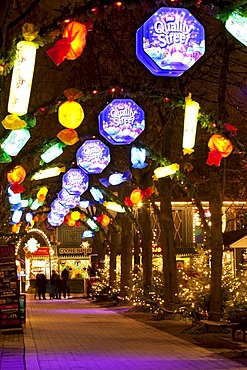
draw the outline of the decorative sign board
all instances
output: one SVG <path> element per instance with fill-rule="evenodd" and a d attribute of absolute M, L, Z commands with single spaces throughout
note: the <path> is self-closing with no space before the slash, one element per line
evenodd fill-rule
<path fill-rule="evenodd" d="M 99 116 L 99 128 L 100 134 L 112 144 L 115 145 L 127 145 L 131 143 L 144 131 L 145 127 L 145 117 L 144 112 L 133 100 L 129 99 L 114 99 L 111 103 L 106 106 Z"/>
<path fill-rule="evenodd" d="M 152 73 L 157 76 L 177 77 L 183 74 L 186 70 L 190 69 L 205 52 L 205 35 L 204 28 L 200 23 L 187 9 L 181 8 L 176 8 L 162 7 L 147 20 L 136 32 L 136 53 L 137 57 L 147 68 Z"/>
<path fill-rule="evenodd" d="M 22 329 L 20 313 L 20 307 L 18 287 L 17 271 L 16 267 L 15 254 L 15 245 L 1 245 L 0 248 L 0 327 L 2 331 L 9 329 Z"/>
<path fill-rule="evenodd" d="M 62 187 L 70 193 L 70 194 L 75 195 L 79 195 L 79 196 L 84 193 L 87 189 L 88 188 L 89 180 L 88 176 L 80 169 L 78 169 L 72 168 L 63 175 L 62 183 Z"/>
<path fill-rule="evenodd" d="M 77 151 L 76 155 L 77 163 L 78 167 L 79 167 L 88 174 L 98 174 L 102 172 L 107 166 L 110 162 L 110 151 L 108 147 L 104 143 L 99 140 L 86 140 L 83 144 Z"/>

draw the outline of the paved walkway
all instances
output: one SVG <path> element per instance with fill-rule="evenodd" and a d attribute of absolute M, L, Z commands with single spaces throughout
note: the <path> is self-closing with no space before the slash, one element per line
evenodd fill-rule
<path fill-rule="evenodd" d="M 7 345 L 7 338 L 3 339 L 1 370 L 46 370 L 50 369 L 55 370 L 63 369 L 70 370 L 183 370 L 192 370 L 196 369 L 205 370 L 223 370 L 246 369 L 243 365 L 216 355 L 209 351 L 142 323 L 126 317 L 110 310 L 98 307 L 83 299 L 72 299 L 68 300 L 27 300 L 27 323 L 24 328 L 24 336 L 20 335 L 16 337 L 16 341 L 9 336 L 9 340 L 14 348 L 10 349 Z M 19 361 L 22 357 L 24 364 Z M 24 353 L 22 346 L 24 341 Z M 12 344 L 16 342 L 16 346 Z"/>

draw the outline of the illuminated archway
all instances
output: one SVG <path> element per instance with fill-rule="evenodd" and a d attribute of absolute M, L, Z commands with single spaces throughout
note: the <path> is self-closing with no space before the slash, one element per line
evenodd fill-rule
<path fill-rule="evenodd" d="M 45 243 L 49 248 L 49 252 L 51 256 L 52 255 L 54 254 L 54 249 L 53 249 L 49 239 L 45 233 L 41 230 L 36 228 L 33 228 L 29 230 L 28 229 L 27 234 L 33 233 L 37 233 L 40 237 L 41 236 Z M 25 235 L 24 237 L 20 239 L 16 245 L 15 250 L 15 254 L 17 255 L 23 239 L 27 236 Z"/>

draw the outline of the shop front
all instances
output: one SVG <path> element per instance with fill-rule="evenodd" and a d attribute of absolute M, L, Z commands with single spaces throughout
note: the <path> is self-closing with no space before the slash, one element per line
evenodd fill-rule
<path fill-rule="evenodd" d="M 87 293 L 87 281 L 89 277 L 88 271 L 89 271 L 91 264 L 90 256 L 85 253 L 85 248 L 80 246 L 76 247 L 70 246 L 57 246 L 58 268 L 58 272 L 61 276 L 62 271 L 66 268 L 68 268 L 70 273 L 70 287 L 71 293 L 83 293 L 86 297 Z"/>

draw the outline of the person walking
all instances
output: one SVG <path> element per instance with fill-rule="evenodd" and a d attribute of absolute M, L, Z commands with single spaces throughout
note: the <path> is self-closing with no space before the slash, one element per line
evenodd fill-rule
<path fill-rule="evenodd" d="M 40 270 L 36 276 L 36 286 L 38 294 L 39 299 L 41 299 L 41 295 L 44 300 L 46 299 L 45 295 L 46 291 L 46 276 Z"/>
<path fill-rule="evenodd" d="M 65 300 L 66 296 L 66 292 L 68 297 L 69 297 L 70 293 L 69 279 L 70 275 L 68 266 L 66 266 L 62 272 L 61 274 L 62 278 L 63 293 L 63 297 Z"/>

